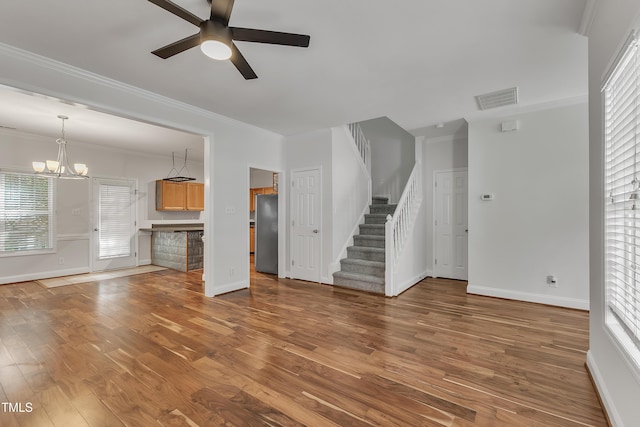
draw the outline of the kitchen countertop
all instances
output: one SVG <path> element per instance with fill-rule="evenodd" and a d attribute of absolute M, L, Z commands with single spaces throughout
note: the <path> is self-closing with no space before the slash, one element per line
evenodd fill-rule
<path fill-rule="evenodd" d="M 140 228 L 139 231 L 152 232 L 173 232 L 196 231 L 204 231 L 204 224 L 161 224 L 155 225 L 155 224 L 150 228 Z"/>

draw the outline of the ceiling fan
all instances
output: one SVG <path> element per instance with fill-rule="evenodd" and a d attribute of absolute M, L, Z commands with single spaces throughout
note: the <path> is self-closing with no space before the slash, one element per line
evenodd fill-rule
<path fill-rule="evenodd" d="M 203 20 L 185 9 L 168 0 L 148 0 L 151 2 L 173 14 L 199 27 L 200 32 L 151 52 L 161 58 L 165 59 L 196 46 L 200 45 L 202 51 L 208 56 L 214 59 L 223 60 L 230 59 L 246 80 L 258 78 L 256 74 L 238 49 L 233 41 L 242 41 L 302 47 L 309 47 L 310 36 L 304 35 L 248 28 L 232 27 L 228 25 L 231 12 L 234 4 L 234 0 L 207 0 L 211 5 L 210 19 Z"/>

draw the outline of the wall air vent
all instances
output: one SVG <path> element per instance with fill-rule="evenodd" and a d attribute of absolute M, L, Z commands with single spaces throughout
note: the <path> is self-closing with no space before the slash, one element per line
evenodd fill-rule
<path fill-rule="evenodd" d="M 494 92 L 475 96 L 480 110 L 483 110 L 501 107 L 511 105 L 516 105 L 518 102 L 518 88 L 516 87 L 511 88 Z"/>

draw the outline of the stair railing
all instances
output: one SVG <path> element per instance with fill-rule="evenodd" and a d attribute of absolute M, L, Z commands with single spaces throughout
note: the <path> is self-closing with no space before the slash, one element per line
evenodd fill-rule
<path fill-rule="evenodd" d="M 358 123 L 353 123 L 340 127 L 340 131 L 344 133 L 350 141 L 353 157 L 349 156 L 349 159 L 354 159 L 354 166 L 359 168 L 356 180 L 348 185 L 353 184 L 352 188 L 353 192 L 350 199 L 354 204 L 348 211 L 348 213 L 334 213 L 334 227 L 337 219 L 343 227 L 342 230 L 347 227 L 347 223 L 352 229 L 339 238 L 345 237 L 344 244 L 339 252 L 337 252 L 333 262 L 329 266 L 330 273 L 340 270 L 340 260 L 347 257 L 347 248 L 353 244 L 354 236 L 358 233 L 360 224 L 364 223 L 366 214 L 369 213 L 369 208 L 372 198 L 371 165 L 371 149 L 369 140 L 367 139 Z M 348 184 L 341 183 L 341 187 Z M 335 216 L 341 215 L 340 219 Z"/>
<path fill-rule="evenodd" d="M 395 268 L 399 258 L 405 248 L 406 242 L 413 228 L 416 214 L 422 200 L 422 171 L 421 162 L 416 162 L 399 201 L 393 216 L 387 215 L 385 226 L 385 296 L 393 296 L 397 295 L 396 272 Z"/>
<path fill-rule="evenodd" d="M 351 123 L 347 125 L 350 132 L 353 137 L 356 147 L 361 157 L 370 176 L 371 174 L 371 149 L 370 142 L 365 136 L 359 123 Z"/>

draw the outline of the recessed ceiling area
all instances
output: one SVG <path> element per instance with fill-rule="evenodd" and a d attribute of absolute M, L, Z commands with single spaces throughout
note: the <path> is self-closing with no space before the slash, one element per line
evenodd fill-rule
<path fill-rule="evenodd" d="M 277 133 L 287 135 L 385 116 L 409 131 L 480 114 L 474 96 L 514 86 L 519 87 L 519 105 L 525 106 L 584 96 L 587 92 L 587 39 L 578 33 L 587 0 L 413 0 L 390 2 L 364 0 L 308 2 L 289 0 L 236 0 L 229 24 L 238 27 L 256 28 L 311 35 L 311 43 L 307 49 L 242 42 L 237 45 L 260 78 L 246 81 L 230 61 L 214 61 L 195 48 L 165 60 L 151 54 L 153 50 L 194 33 L 194 26 L 147 1 L 114 0 L 106 2 L 88 2 L 84 0 L 32 1 L 0 2 L 0 42 Z M 174 0 L 179 5 L 206 20 L 210 8 L 206 0 Z M 69 130 L 73 129 L 73 117 L 70 113 Z"/>
<path fill-rule="evenodd" d="M 187 148 L 189 159 L 202 162 L 204 158 L 204 145 L 202 136 L 99 112 L 87 106 L 76 104 L 52 97 L 16 89 L 0 85 L 0 128 L 5 128 L 28 134 L 50 137 L 54 140 L 60 136 L 61 122 L 57 115 L 64 115 L 70 117 L 65 123 L 65 132 L 67 140 L 149 154 L 164 155 L 170 157 L 172 152 L 177 152 L 182 159 Z"/>

